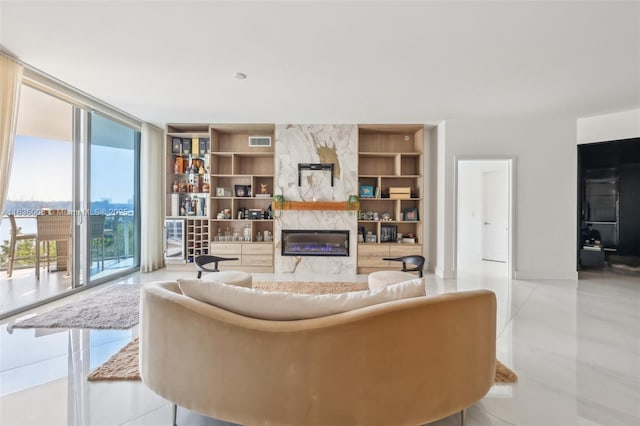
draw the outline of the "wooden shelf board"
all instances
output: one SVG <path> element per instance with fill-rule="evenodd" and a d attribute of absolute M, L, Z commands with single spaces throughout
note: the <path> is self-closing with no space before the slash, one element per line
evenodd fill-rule
<path fill-rule="evenodd" d="M 314 202 L 298 201 L 285 201 L 282 209 L 275 202 L 273 207 L 277 210 L 358 210 L 359 204 L 357 203 L 349 205 L 349 202 L 340 202 L 318 201 Z"/>
<path fill-rule="evenodd" d="M 399 152 L 391 152 L 369 151 L 360 151 L 358 156 L 371 158 L 394 157 L 398 156 L 403 157 L 419 157 L 423 153 L 411 151 Z"/>
<path fill-rule="evenodd" d="M 424 129 L 424 124 L 359 124 L 358 127 L 359 131 L 363 133 L 393 133 L 391 134 L 411 132 L 412 133 Z"/>
<path fill-rule="evenodd" d="M 373 197 L 373 198 L 362 197 L 360 200 L 361 202 L 364 201 L 418 201 L 422 199 L 421 197 L 413 198 L 405 198 L 401 199 L 397 198 L 377 198 Z"/>
<path fill-rule="evenodd" d="M 275 125 L 269 124 L 255 123 L 257 124 L 217 124 L 211 125 L 211 129 L 217 132 L 223 133 L 236 134 L 244 134 L 259 135 L 272 136 L 275 130 Z"/>
<path fill-rule="evenodd" d="M 362 157 L 373 158 L 394 157 L 395 157 L 401 154 L 399 154 L 394 152 L 359 152 L 359 156 Z"/>
<path fill-rule="evenodd" d="M 200 131 L 194 131 L 192 132 L 169 132 L 168 131 L 167 136 L 173 137 L 190 138 L 206 138 L 210 137 L 208 132 Z"/>
<path fill-rule="evenodd" d="M 273 219 L 223 219 L 211 218 L 210 220 L 213 222 L 253 222 L 262 223 L 273 222 Z"/>
<path fill-rule="evenodd" d="M 268 151 L 270 152 L 234 152 L 233 155 L 234 157 L 247 158 L 266 158 L 273 157 L 275 153 Z"/>
<path fill-rule="evenodd" d="M 360 178 L 387 178 L 394 179 L 398 178 L 402 179 L 407 178 L 420 178 L 423 176 L 421 175 L 396 174 L 390 175 L 378 175 L 361 174 L 357 176 Z"/>

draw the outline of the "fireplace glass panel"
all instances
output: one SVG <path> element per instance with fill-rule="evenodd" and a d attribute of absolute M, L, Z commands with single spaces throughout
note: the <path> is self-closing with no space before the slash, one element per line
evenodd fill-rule
<path fill-rule="evenodd" d="M 337 230 L 282 230 L 281 254 L 284 256 L 349 256 L 349 231 Z"/>

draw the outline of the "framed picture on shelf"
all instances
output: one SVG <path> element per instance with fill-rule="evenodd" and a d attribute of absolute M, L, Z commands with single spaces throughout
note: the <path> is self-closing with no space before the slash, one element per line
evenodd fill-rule
<path fill-rule="evenodd" d="M 360 198 L 373 198 L 374 196 L 374 189 L 372 185 L 360 185 Z"/>
<path fill-rule="evenodd" d="M 225 189 L 221 187 L 217 187 L 219 188 L 216 188 L 216 196 L 219 197 L 224 197 L 225 195 Z"/>
<path fill-rule="evenodd" d="M 191 150 L 192 140 L 190 139 L 184 138 L 186 139 L 182 139 L 182 153 L 183 155 L 187 155 L 191 154 Z"/>
<path fill-rule="evenodd" d="M 416 208 L 405 208 L 403 212 L 404 220 L 407 221 L 418 221 L 418 209 Z"/>
<path fill-rule="evenodd" d="M 174 138 L 176 137 L 172 138 L 172 153 L 175 154 L 181 154 L 182 152 L 182 140 L 179 138 Z"/>
<path fill-rule="evenodd" d="M 251 185 L 234 185 L 234 193 L 235 197 L 250 197 L 251 187 Z"/>

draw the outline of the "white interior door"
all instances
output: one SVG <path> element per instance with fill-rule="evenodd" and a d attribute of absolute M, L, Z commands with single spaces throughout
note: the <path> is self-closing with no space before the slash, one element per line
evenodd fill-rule
<path fill-rule="evenodd" d="M 487 260 L 501 262 L 507 262 L 508 247 L 508 176 L 504 170 L 483 172 L 482 177 L 483 205 L 482 211 L 483 215 L 482 226 L 482 259 Z"/>

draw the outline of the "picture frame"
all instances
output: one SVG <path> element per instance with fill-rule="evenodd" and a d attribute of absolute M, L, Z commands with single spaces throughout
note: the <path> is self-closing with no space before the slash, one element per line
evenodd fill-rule
<path fill-rule="evenodd" d="M 416 208 L 405 208 L 403 211 L 404 220 L 407 221 L 418 221 L 418 209 Z"/>
<path fill-rule="evenodd" d="M 182 142 L 181 138 L 174 138 L 176 137 L 172 138 L 172 153 L 175 154 L 181 154 L 182 152 Z"/>
<path fill-rule="evenodd" d="M 182 139 L 182 154 L 184 155 L 188 155 L 191 153 L 191 149 L 192 141 L 191 139 L 185 139 Z"/>
<path fill-rule="evenodd" d="M 374 187 L 371 185 L 360 185 L 360 189 L 359 194 L 360 198 L 374 198 Z"/>
<path fill-rule="evenodd" d="M 234 185 L 234 193 L 235 197 L 250 197 L 251 189 L 251 185 Z"/>
<path fill-rule="evenodd" d="M 216 196 L 219 197 L 224 197 L 225 195 L 225 189 L 221 187 L 217 187 L 216 190 Z"/>

